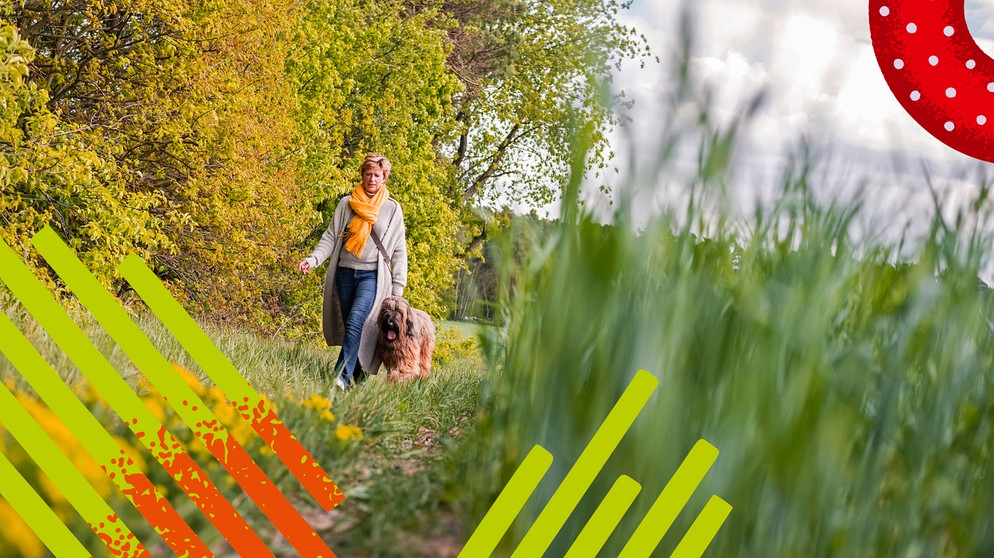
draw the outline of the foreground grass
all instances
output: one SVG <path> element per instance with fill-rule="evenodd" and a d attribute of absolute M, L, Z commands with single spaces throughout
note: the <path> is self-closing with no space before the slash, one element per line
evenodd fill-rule
<path fill-rule="evenodd" d="M 260 466 L 334 550 L 344 556 L 446 556 L 455 554 L 464 535 L 445 502 L 452 475 L 447 451 L 472 431 L 484 366 L 475 352 L 442 348 L 447 361 L 436 365 L 429 380 L 391 387 L 383 377 L 375 377 L 345 395 L 329 389 L 331 382 L 322 376 L 333 365 L 337 350 L 306 343 L 258 338 L 250 334 L 210 327 L 205 331 L 258 391 L 271 399 L 285 423 L 344 491 L 347 499 L 329 514 L 318 508 L 278 460 L 264 450 L 252 435 L 244 442 Z M 78 320 L 100 351 L 135 388 L 145 402 L 164 412 L 167 424 L 183 441 L 190 441 L 181 424 L 149 388 L 112 340 L 84 316 Z M 206 453 L 191 449 L 192 454 L 280 556 L 294 556 L 294 551 L 240 491 L 227 485 L 224 474 Z M 207 396 L 210 383 L 172 337 L 153 319 L 139 314 L 135 319 L 165 357 L 191 373 L 191 380 L 209 405 L 219 405 Z M 7 312 L 70 385 L 82 386 L 78 371 L 40 328 L 15 305 L 8 305 Z M 206 542 L 216 547 L 219 556 L 235 555 L 157 466 L 147 472 Z M 35 475 L 36 466 L 0 428 L 0 446 L 8 456 L 19 456 L 18 467 L 57 509 L 61 498 Z M 116 501 L 116 508 L 150 549 L 162 551 L 162 545 L 127 503 Z M 95 398 L 83 398 L 108 428 L 133 447 L 140 447 L 114 416 Z M 0 553 L 5 556 L 31 556 L 31 544 L 14 545 L 10 538 L 31 536 L 29 532 L 0 527 Z M 6 359 L 0 357 L 0 378 L 20 392 L 31 391 Z M 94 551 L 101 547 L 78 518 L 72 522 L 73 531 Z M 341 426 L 358 428 L 362 438 L 336 436 Z"/>
<path fill-rule="evenodd" d="M 897 263 L 894 248 L 851 239 L 847 227 L 855 212 L 817 206 L 806 191 L 809 175 L 798 171 L 784 183 L 783 202 L 741 235 L 718 221 L 714 237 L 704 240 L 663 215 L 635 236 L 621 215 L 618 227 L 603 227 L 585 216 L 559 224 L 552 236 L 538 239 L 522 263 L 506 257 L 503 303 L 507 328 L 484 347 L 494 374 L 484 389 L 486 397 L 473 455 L 491 458 L 464 460 L 464 514 L 477 522 L 529 450 L 538 443 L 556 459 L 497 553 L 510 556 L 637 371 L 645 368 L 661 382 L 586 494 L 574 492 L 578 506 L 550 545 L 549 556 L 564 556 L 616 479 L 627 474 L 642 486 L 639 494 L 610 537 L 601 556 L 617 556 L 691 448 L 703 438 L 721 453 L 665 537 L 661 531 L 654 556 L 669 556 L 713 494 L 727 501 L 733 509 L 707 552 L 712 556 L 746 557 L 911 556 L 994 556 L 994 476 L 990 472 L 994 432 L 994 312 L 992 292 L 978 281 L 979 264 L 989 257 L 990 240 L 935 219 L 930 233 Z M 509 243 L 504 254 L 520 254 L 520 247 Z M 523 230 L 510 238 L 536 238 Z"/>

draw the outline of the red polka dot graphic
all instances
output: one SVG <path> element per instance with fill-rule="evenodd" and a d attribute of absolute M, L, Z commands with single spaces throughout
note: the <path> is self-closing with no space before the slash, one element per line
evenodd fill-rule
<path fill-rule="evenodd" d="M 899 102 L 914 120 L 932 135 L 953 149 L 980 160 L 994 162 L 994 123 L 988 126 L 988 118 L 994 116 L 994 62 L 976 43 L 967 27 L 964 0 L 870 0 L 869 15 L 871 38 L 876 58 L 887 84 Z"/>

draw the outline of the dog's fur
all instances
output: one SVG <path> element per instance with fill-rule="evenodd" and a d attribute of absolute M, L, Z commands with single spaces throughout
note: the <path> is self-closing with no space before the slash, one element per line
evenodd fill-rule
<path fill-rule="evenodd" d="M 377 344 L 377 350 L 388 373 L 388 378 L 393 382 L 405 381 L 417 378 L 425 378 L 429 375 L 436 339 L 434 323 L 426 312 L 411 307 L 406 299 L 396 296 L 386 297 L 381 306 L 377 322 L 379 334 Z"/>

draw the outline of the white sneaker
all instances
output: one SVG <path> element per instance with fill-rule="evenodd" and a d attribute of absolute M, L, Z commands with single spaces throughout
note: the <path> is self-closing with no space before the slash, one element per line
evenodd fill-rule
<path fill-rule="evenodd" d="M 341 376 L 338 376 L 335 381 L 335 385 L 343 392 L 344 392 L 348 391 L 348 387 L 349 387 L 345 382 Z"/>

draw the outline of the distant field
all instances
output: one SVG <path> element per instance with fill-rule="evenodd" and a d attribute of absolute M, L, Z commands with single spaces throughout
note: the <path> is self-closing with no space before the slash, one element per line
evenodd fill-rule
<path fill-rule="evenodd" d="M 456 329 L 465 337 L 476 337 L 478 333 L 492 326 L 470 322 L 450 321 L 444 319 L 441 323 L 443 328 Z"/>

